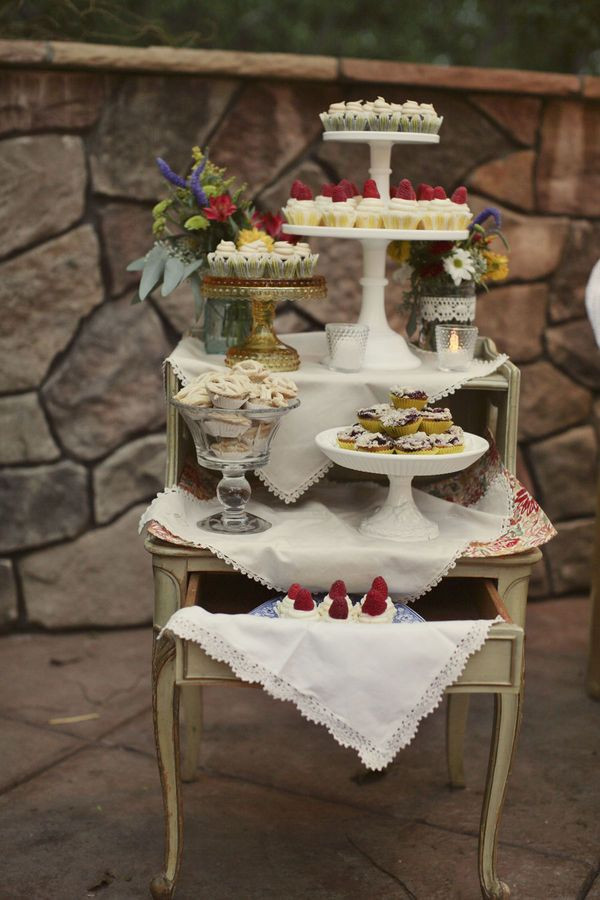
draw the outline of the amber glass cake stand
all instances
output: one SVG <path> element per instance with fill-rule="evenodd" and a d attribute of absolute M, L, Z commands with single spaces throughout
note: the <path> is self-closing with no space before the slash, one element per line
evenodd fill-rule
<path fill-rule="evenodd" d="M 207 297 L 238 300 L 252 303 L 252 329 L 250 335 L 242 345 L 229 348 L 224 362 L 230 367 L 241 360 L 255 358 L 272 371 L 293 371 L 299 369 L 300 361 L 297 351 L 280 341 L 274 330 L 275 309 L 277 302 L 305 300 L 324 300 L 328 294 L 325 278 L 321 276 L 293 279 L 240 279 L 231 277 L 205 276 L 202 290 Z"/>

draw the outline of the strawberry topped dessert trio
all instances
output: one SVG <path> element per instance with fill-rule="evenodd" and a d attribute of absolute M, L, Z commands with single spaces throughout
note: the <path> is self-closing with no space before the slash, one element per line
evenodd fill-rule
<path fill-rule="evenodd" d="M 297 180 L 292 184 L 289 199 L 282 211 L 288 224 L 306 226 L 327 226 L 341 228 L 384 228 L 400 230 L 461 230 L 466 228 L 472 219 L 472 214 L 468 204 L 467 189 L 461 185 L 448 197 L 444 188 L 423 183 L 414 188 L 410 180 L 405 178 L 390 187 L 390 200 L 385 202 L 381 197 L 375 181 L 367 178 L 360 193 L 356 184 L 344 178 L 337 184 L 323 184 L 315 199 L 309 186 Z"/>
<path fill-rule="evenodd" d="M 286 594 L 275 606 L 279 618 L 289 618 L 335 624 L 389 624 L 393 623 L 397 610 L 390 596 L 387 584 L 384 578 L 379 575 L 374 578 L 370 588 L 357 603 L 353 603 L 347 592 L 345 582 L 340 579 L 333 582 L 328 592 L 320 603 L 316 604 L 310 592 L 298 583 L 291 584 Z"/>

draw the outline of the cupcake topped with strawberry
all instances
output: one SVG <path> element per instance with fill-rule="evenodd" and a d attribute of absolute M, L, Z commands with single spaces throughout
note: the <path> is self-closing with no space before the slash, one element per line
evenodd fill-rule
<path fill-rule="evenodd" d="M 387 595 L 387 586 L 382 578 L 379 577 L 373 581 L 377 582 L 380 586 L 372 586 L 362 599 L 360 605 L 360 610 L 357 617 L 358 624 L 392 624 L 396 611 L 391 599 Z M 379 584 L 380 580 L 385 585 L 385 589 Z"/>
<path fill-rule="evenodd" d="M 332 191 L 332 203 L 322 208 L 326 225 L 333 227 L 351 227 L 355 224 L 356 214 L 354 204 L 348 197 L 346 190 L 341 185 L 335 185 Z"/>
<path fill-rule="evenodd" d="M 328 592 L 319 606 L 320 615 L 325 618 L 328 614 L 330 609 L 334 602 L 338 601 L 338 608 L 340 604 L 346 604 L 351 614 L 352 608 L 352 603 L 348 594 L 344 580 L 339 579 L 333 582 Z"/>
<path fill-rule="evenodd" d="M 287 222 L 294 225 L 306 225 L 315 226 L 321 224 L 322 214 L 320 209 L 315 202 L 310 187 L 299 180 L 295 180 L 292 185 L 289 198 L 286 205 L 282 210 Z"/>
<path fill-rule="evenodd" d="M 318 608 L 311 593 L 306 588 L 298 587 L 292 606 L 282 607 L 282 600 L 277 611 L 280 617 L 304 620 L 319 620 L 319 614 Z"/>
<path fill-rule="evenodd" d="M 383 215 L 386 209 L 386 205 L 381 198 L 376 183 L 373 178 L 364 182 L 362 198 L 357 207 L 357 216 L 356 223 L 357 227 L 379 228 L 383 227 Z"/>

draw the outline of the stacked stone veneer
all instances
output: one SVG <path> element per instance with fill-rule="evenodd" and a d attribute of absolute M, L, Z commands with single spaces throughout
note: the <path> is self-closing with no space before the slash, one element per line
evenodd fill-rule
<path fill-rule="evenodd" d="M 482 70 L 458 70 L 361 61 L 180 51 L 135 50 L 0 42 L 0 178 L 2 201 L 0 208 L 0 617 L 4 625 L 58 627 L 131 624 L 149 620 L 151 608 L 150 562 L 137 535 L 137 518 L 163 481 L 165 441 L 161 362 L 191 319 L 191 298 L 185 293 L 131 307 L 135 276 L 125 272 L 125 264 L 149 247 L 149 208 L 163 189 L 152 159 L 159 155 L 183 170 L 192 144 L 210 144 L 212 157 L 244 179 L 261 207 L 277 209 L 295 177 L 314 185 L 343 176 L 361 182 L 367 170 L 367 148 L 322 143 L 318 112 L 334 100 L 376 95 L 432 101 L 445 117 L 440 147 L 395 149 L 393 177 L 469 186 L 476 211 L 491 202 L 501 207 L 512 250 L 511 279 L 478 302 L 478 324 L 522 369 L 520 473 L 557 524 L 559 535 L 548 547 L 533 589 L 539 597 L 581 591 L 588 586 L 593 525 L 600 360 L 584 311 L 584 285 L 600 250 L 600 79 Z M 330 282 L 330 301 L 282 311 L 281 327 L 300 330 L 357 314 L 360 259 L 345 242 L 321 242 L 322 270 Z M 390 317 L 400 325 L 398 288 L 390 289 Z"/>

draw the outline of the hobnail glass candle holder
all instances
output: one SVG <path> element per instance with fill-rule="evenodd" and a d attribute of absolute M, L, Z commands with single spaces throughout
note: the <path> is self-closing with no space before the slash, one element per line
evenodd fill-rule
<path fill-rule="evenodd" d="M 246 507 L 251 495 L 251 487 L 245 476 L 245 472 L 267 465 L 271 443 L 279 427 L 282 417 L 300 405 L 299 399 L 292 400 L 285 408 L 248 408 L 231 410 L 209 407 L 195 407 L 172 399 L 171 403 L 176 407 L 187 425 L 194 444 L 199 465 L 222 472 L 222 476 L 217 488 L 217 497 L 222 507 L 222 511 L 214 513 L 197 523 L 198 527 L 220 533 L 242 534 L 263 532 L 271 527 L 271 523 L 246 511 Z"/>
<path fill-rule="evenodd" d="M 344 323 L 332 323 L 325 326 L 328 345 L 328 354 L 327 363 L 330 369 L 337 371 L 350 373 L 360 371 L 363 367 L 369 331 L 368 325 Z"/>
<path fill-rule="evenodd" d="M 436 325 L 435 330 L 438 364 L 438 368 L 443 371 L 467 371 L 470 367 L 473 360 L 478 332 L 478 328 L 473 326 L 452 325 Z"/>

